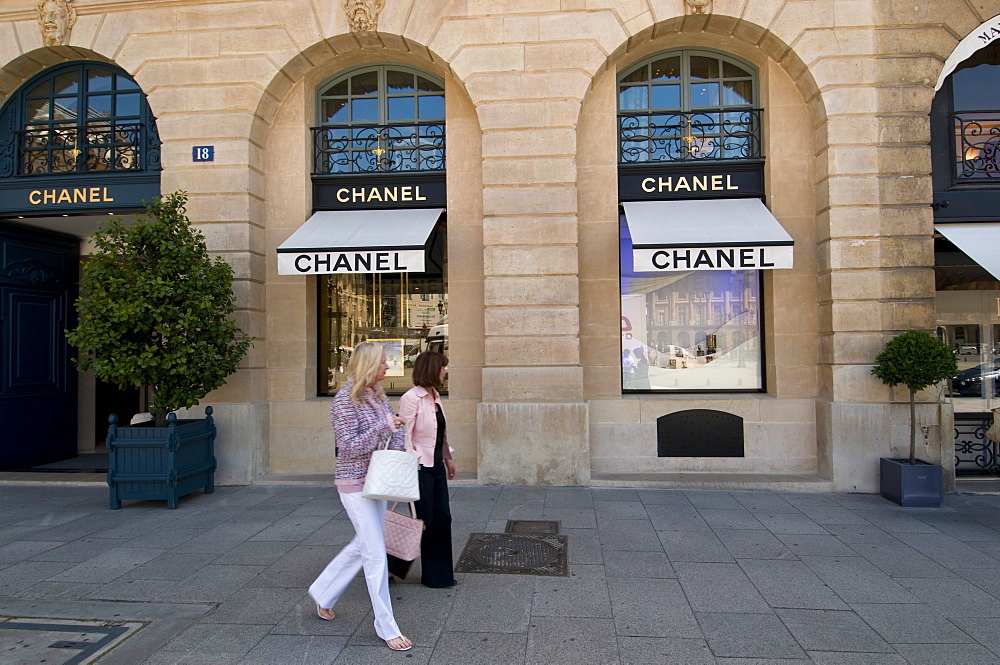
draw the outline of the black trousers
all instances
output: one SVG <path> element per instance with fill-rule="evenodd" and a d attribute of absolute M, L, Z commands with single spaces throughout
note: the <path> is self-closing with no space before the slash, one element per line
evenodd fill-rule
<path fill-rule="evenodd" d="M 425 527 L 421 541 L 421 552 L 422 584 L 432 588 L 450 587 L 456 583 L 453 568 L 451 527 L 452 519 L 450 511 L 446 469 L 442 461 L 433 467 L 420 466 L 418 476 L 421 499 L 415 503 L 417 517 L 424 521 Z M 405 578 L 412 563 L 388 554 L 388 567 L 391 574 L 401 579 Z"/>

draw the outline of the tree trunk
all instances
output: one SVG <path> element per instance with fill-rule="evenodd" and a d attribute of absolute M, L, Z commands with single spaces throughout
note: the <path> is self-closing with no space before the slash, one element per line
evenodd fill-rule
<path fill-rule="evenodd" d="M 912 388 L 909 392 L 910 398 L 910 447 L 909 462 L 910 466 L 915 464 L 915 433 L 916 429 L 915 418 L 915 394 Z"/>

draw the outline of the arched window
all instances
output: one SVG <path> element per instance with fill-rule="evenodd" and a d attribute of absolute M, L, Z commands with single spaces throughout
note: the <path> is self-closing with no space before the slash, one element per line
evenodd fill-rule
<path fill-rule="evenodd" d="M 313 177 L 315 207 L 353 210 L 445 207 L 445 92 L 443 82 L 424 72 L 399 65 L 370 65 L 338 75 L 317 87 Z M 381 384 L 388 394 L 400 394 L 412 386 L 412 365 L 417 354 L 430 349 L 446 353 L 449 346 L 447 222 L 446 213 L 438 218 L 425 244 L 425 261 L 423 272 L 393 272 L 321 274 L 319 280 L 318 394 L 334 394 L 344 383 L 347 360 L 358 340 L 378 341 L 383 344 L 390 367 Z M 423 186 L 426 197 L 404 196 L 400 190 L 419 192 Z M 378 196 L 354 195 L 366 186 Z M 324 186 L 336 192 L 324 198 Z"/>
<path fill-rule="evenodd" d="M 730 56 L 684 49 L 656 55 L 624 71 L 618 81 L 618 105 L 620 146 L 619 159 L 622 164 L 666 161 L 760 159 L 760 109 L 755 108 L 757 101 L 756 71 L 752 66 Z"/>
<path fill-rule="evenodd" d="M 314 129 L 315 174 L 360 173 L 386 171 L 440 171 L 445 169 L 445 96 L 443 84 L 424 73 L 397 66 L 384 65 L 361 69 L 338 77 L 320 87 L 317 98 L 319 127 Z"/>
<path fill-rule="evenodd" d="M 129 172 L 160 169 L 159 140 L 145 96 L 133 79 L 121 69 L 104 63 L 76 62 L 52 68 L 28 82 L 8 104 L 0 115 L 10 119 L 16 129 L 9 139 L 15 146 L 13 161 L 7 165 L 0 163 L 0 177 L 12 175 L 37 176 L 93 172 Z"/>

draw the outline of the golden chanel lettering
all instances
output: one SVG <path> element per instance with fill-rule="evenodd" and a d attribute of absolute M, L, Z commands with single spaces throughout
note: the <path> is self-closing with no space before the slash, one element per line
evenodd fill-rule
<path fill-rule="evenodd" d="M 91 187 L 87 188 L 72 188 L 54 189 L 32 190 L 28 196 L 29 204 L 34 205 L 56 205 L 66 203 L 101 203 L 114 202 L 114 198 L 109 193 L 107 187 Z"/>

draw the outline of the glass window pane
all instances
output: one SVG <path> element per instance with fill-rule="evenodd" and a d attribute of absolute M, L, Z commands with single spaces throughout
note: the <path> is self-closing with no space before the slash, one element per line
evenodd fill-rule
<path fill-rule="evenodd" d="M 378 112 L 378 99 L 351 99 L 351 122 L 377 123 L 379 121 Z"/>
<path fill-rule="evenodd" d="M 364 73 L 351 77 L 351 95 L 355 96 L 374 95 L 378 94 L 378 71 L 373 71 Z"/>
<path fill-rule="evenodd" d="M 78 98 L 75 96 L 71 97 L 58 97 L 53 100 L 54 106 L 52 116 L 53 120 L 65 120 L 76 119 L 78 112 Z"/>
<path fill-rule="evenodd" d="M 1000 109 L 1000 57 L 1000 40 L 994 40 L 960 64 L 950 78 L 953 91 L 953 110 L 960 111 Z"/>
<path fill-rule="evenodd" d="M 47 80 L 35 86 L 31 91 L 27 93 L 27 97 L 34 97 L 49 96 L 51 93 L 51 88 L 52 80 Z"/>
<path fill-rule="evenodd" d="M 48 99 L 27 100 L 26 107 L 26 122 L 43 121 L 49 119 L 50 104 Z"/>
<path fill-rule="evenodd" d="M 349 93 L 350 83 L 350 79 L 345 79 L 331 85 L 321 93 L 324 96 L 347 96 Z"/>
<path fill-rule="evenodd" d="M 748 80 L 746 81 L 728 81 L 723 83 L 723 105 L 731 105 L 752 104 L 752 82 Z"/>
<path fill-rule="evenodd" d="M 651 66 L 651 71 L 650 80 L 655 81 L 680 80 L 681 64 L 680 56 L 676 56 L 656 61 Z"/>
<path fill-rule="evenodd" d="M 79 89 L 79 75 L 77 71 L 60 74 L 54 78 L 54 94 L 76 94 Z"/>
<path fill-rule="evenodd" d="M 621 87 L 619 95 L 619 109 L 623 111 L 636 110 L 644 110 L 649 108 L 648 93 L 648 87 L 642 84 L 641 86 Z"/>
<path fill-rule="evenodd" d="M 752 75 L 749 71 L 733 63 L 727 61 L 723 61 L 723 76 L 727 78 L 742 77 L 751 77 Z"/>
<path fill-rule="evenodd" d="M 386 74 L 388 94 L 412 93 L 414 90 L 414 74 L 408 72 L 404 72 L 396 70 L 388 70 Z"/>
<path fill-rule="evenodd" d="M 139 90 L 139 86 L 126 76 L 118 75 L 116 77 L 116 90 L 122 91 Z"/>
<path fill-rule="evenodd" d="M 400 121 L 411 121 L 415 119 L 415 101 L 413 97 L 393 97 L 388 99 L 388 120 L 390 123 Z"/>
<path fill-rule="evenodd" d="M 417 86 L 419 92 L 444 92 L 444 88 L 440 85 L 423 77 L 417 76 Z"/>
<path fill-rule="evenodd" d="M 954 111 L 971 110 L 983 110 L 1000 108 L 1000 66 L 988 64 L 983 64 L 976 67 L 960 70 L 951 75 L 954 94 Z"/>
<path fill-rule="evenodd" d="M 690 61 L 690 75 L 692 79 L 710 79 L 719 78 L 719 59 L 702 56 L 691 56 Z"/>
<path fill-rule="evenodd" d="M 443 95 L 426 95 L 418 97 L 418 118 L 421 120 L 433 120 L 445 118 L 445 100 Z"/>
<path fill-rule="evenodd" d="M 711 107 L 715 107 L 719 106 L 719 83 L 701 83 L 699 84 L 691 83 L 691 108 Z"/>
<path fill-rule="evenodd" d="M 654 85 L 652 88 L 652 101 L 651 108 L 660 109 L 681 109 L 680 89 L 680 85 Z"/>
<path fill-rule="evenodd" d="M 621 79 L 622 83 L 638 83 L 645 82 L 649 80 L 648 66 L 644 66 L 637 69 Z"/>
<path fill-rule="evenodd" d="M 327 99 L 322 102 L 322 123 L 345 123 L 349 121 L 348 112 L 347 99 Z"/>
<path fill-rule="evenodd" d="M 101 95 L 88 95 L 87 100 L 88 109 L 87 114 L 88 118 L 101 117 L 110 117 L 112 113 L 111 94 L 103 94 Z"/>
<path fill-rule="evenodd" d="M 88 72 L 87 83 L 87 92 L 104 92 L 112 90 L 113 77 L 110 72 L 103 70 L 92 70 Z"/>
<path fill-rule="evenodd" d="M 116 96 L 115 103 L 116 108 L 115 113 L 117 117 L 138 117 L 140 109 L 140 95 L 137 93 L 129 93 L 127 94 L 120 94 Z"/>

